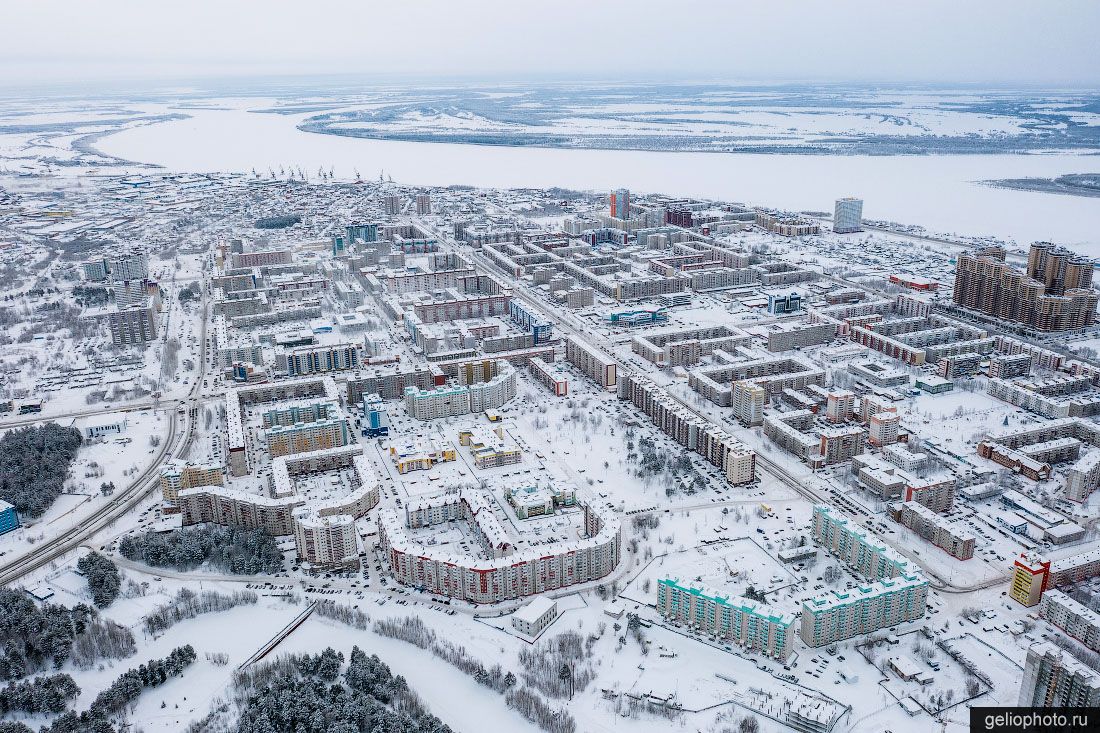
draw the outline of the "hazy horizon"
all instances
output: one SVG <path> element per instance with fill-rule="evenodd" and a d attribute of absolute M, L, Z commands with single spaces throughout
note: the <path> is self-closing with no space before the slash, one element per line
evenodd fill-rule
<path fill-rule="evenodd" d="M 716 6 L 692 0 L 675 6 L 649 1 L 592 5 L 566 0 L 550 11 L 544 7 L 489 1 L 455 4 L 432 1 L 389 6 L 322 0 L 303 13 L 300 5 L 283 0 L 225 5 L 203 0 L 178 6 L 111 0 L 102 3 L 60 2 L 11 5 L 6 10 L 9 33 L 0 55 L 0 85 L 5 88 L 140 85 L 181 81 L 353 77 L 366 84 L 392 81 L 545 82 L 549 81 L 774 83 L 1002 86 L 1076 90 L 1100 88 L 1100 58 L 1093 30 L 1100 25 L 1100 3 L 975 2 L 961 5 L 938 0 L 907 7 L 855 0 L 818 5 L 760 2 Z"/>

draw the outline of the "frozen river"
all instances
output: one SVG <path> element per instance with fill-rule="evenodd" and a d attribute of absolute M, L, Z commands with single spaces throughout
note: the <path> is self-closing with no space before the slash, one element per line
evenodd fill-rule
<path fill-rule="evenodd" d="M 130 129 L 103 138 L 96 146 L 103 152 L 133 161 L 159 164 L 170 170 L 195 172 L 279 170 L 280 166 L 300 167 L 312 177 L 320 167 L 333 168 L 338 177 L 351 178 L 356 170 L 365 178 L 376 178 L 381 171 L 401 184 L 437 185 L 462 184 L 487 187 L 562 187 L 594 191 L 624 186 L 637 191 L 713 198 L 788 209 L 830 211 L 837 196 L 863 197 L 865 217 L 922 225 L 931 231 L 1010 238 L 1022 244 L 1039 239 L 1056 241 L 1095 257 L 1100 256 L 1100 199 L 992 188 L 976 183 L 982 180 L 1100 172 L 1100 157 L 1065 154 L 1027 155 L 894 156 L 782 155 L 627 151 L 485 146 L 369 140 L 302 132 L 295 128 L 304 115 L 258 114 L 239 109 L 186 110 L 191 118 Z"/>

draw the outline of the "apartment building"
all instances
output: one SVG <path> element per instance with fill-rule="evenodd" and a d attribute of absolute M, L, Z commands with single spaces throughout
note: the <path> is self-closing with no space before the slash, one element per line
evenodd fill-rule
<path fill-rule="evenodd" d="M 618 398 L 631 402 L 665 433 L 689 450 L 699 454 L 713 465 L 723 470 L 727 482 L 732 485 L 750 483 L 755 480 L 756 452 L 710 422 L 692 412 L 647 378 L 624 373 L 618 384 Z"/>
<path fill-rule="evenodd" d="M 868 423 L 868 441 L 872 446 L 881 447 L 897 443 L 900 429 L 900 417 L 896 412 L 880 412 L 872 415 Z"/>
<path fill-rule="evenodd" d="M 499 408 L 515 397 L 517 388 L 517 371 L 506 363 L 501 361 L 503 366 L 495 377 L 483 382 L 466 385 L 445 385 L 429 389 L 422 389 L 411 385 L 405 389 L 404 397 L 406 409 L 409 415 L 417 419 L 429 420 L 472 413 L 477 413 Z"/>
<path fill-rule="evenodd" d="M 291 377 L 353 369 L 359 368 L 361 361 L 359 344 L 343 343 L 326 346 L 308 346 L 282 351 L 276 354 L 276 368 L 281 372 Z"/>
<path fill-rule="evenodd" d="M 345 418 L 341 416 L 314 421 L 281 425 L 273 425 L 264 431 L 267 453 L 273 458 L 288 455 L 345 446 L 353 441 L 352 433 Z"/>
<path fill-rule="evenodd" d="M 895 521 L 912 530 L 919 536 L 957 558 L 963 560 L 972 558 L 975 550 L 976 538 L 973 534 L 965 530 L 917 502 L 908 501 L 891 506 L 890 513 Z"/>
<path fill-rule="evenodd" d="M 795 619 L 794 615 L 783 612 L 756 601 L 724 594 L 700 584 L 681 582 L 677 577 L 658 580 L 656 609 L 661 616 L 673 623 L 686 626 L 701 633 L 717 637 L 724 641 L 731 641 L 742 647 L 785 662 L 792 650 L 794 634 L 791 629 Z"/>
<path fill-rule="evenodd" d="M 336 568 L 358 563 L 359 547 L 354 517 L 348 514 L 321 516 L 310 507 L 301 506 L 292 510 L 293 530 L 298 561 L 317 568 Z"/>
<path fill-rule="evenodd" d="M 963 353 L 946 356 L 937 362 L 937 372 L 940 377 L 947 379 L 976 375 L 983 356 L 979 353 L 968 351 Z"/>
<path fill-rule="evenodd" d="M 828 343 L 836 337 L 836 330 L 835 325 L 828 323 L 797 323 L 781 325 L 777 324 L 767 331 L 767 350 L 771 352 L 780 352 Z"/>
<path fill-rule="evenodd" d="M 459 385 L 437 387 L 433 389 L 422 389 L 411 386 L 405 389 L 405 404 L 408 414 L 416 419 L 429 420 L 466 414 L 470 413 L 470 395 L 469 388 Z"/>
<path fill-rule="evenodd" d="M 107 318 L 113 345 L 118 346 L 125 346 L 146 344 L 155 340 L 157 336 L 157 314 L 151 306 L 140 306 L 128 308 L 115 309 L 108 312 Z"/>
<path fill-rule="evenodd" d="M 1015 560 L 1009 590 L 1009 596 L 1023 605 L 1029 607 L 1039 604 L 1046 590 L 1060 587 L 1100 575 L 1100 550 L 1092 550 L 1086 552 L 1058 559 L 1052 562 L 1033 552 L 1024 552 Z"/>
<path fill-rule="evenodd" d="M 365 395 L 376 394 L 387 400 L 403 399 L 406 389 L 411 386 L 421 389 L 426 389 L 442 385 L 446 379 L 445 375 L 434 366 L 407 370 L 394 369 L 390 370 L 357 371 L 348 377 L 346 383 L 346 397 L 349 404 L 361 403 Z"/>
<path fill-rule="evenodd" d="M 712 354 L 717 349 L 731 352 L 739 346 L 751 346 L 752 336 L 737 327 L 717 326 L 709 327 L 664 329 L 652 331 L 632 339 L 632 348 L 633 352 L 661 367 L 672 366 L 690 366 L 698 363 L 703 356 Z"/>
<path fill-rule="evenodd" d="M 539 357 L 532 357 L 528 362 L 530 372 L 533 376 L 556 396 L 568 396 L 568 381 L 565 375 L 558 366 L 548 363 Z"/>
<path fill-rule="evenodd" d="M 732 384 L 739 380 L 752 380 L 767 390 L 769 394 L 777 395 L 787 388 L 801 390 L 812 384 L 824 385 L 825 371 L 795 356 L 769 356 L 759 358 L 744 358 L 714 366 L 694 369 L 689 374 L 688 382 L 690 387 L 718 405 L 729 407 L 732 403 Z"/>
<path fill-rule="evenodd" d="M 597 349 L 578 337 L 570 335 L 565 340 L 566 360 L 575 366 L 599 385 L 609 390 L 615 387 L 617 380 L 617 363 L 612 357 Z"/>
<path fill-rule="evenodd" d="M 292 250 L 265 250 L 252 252 L 232 253 L 230 257 L 231 269 L 237 269 L 289 264 L 293 263 L 294 257 Z"/>
<path fill-rule="evenodd" d="M 989 377 L 1009 380 L 1018 377 L 1024 377 L 1029 375 L 1032 369 L 1033 358 L 1031 354 L 1022 353 L 1013 355 L 995 355 L 990 358 Z"/>
<path fill-rule="evenodd" d="M 805 644 L 815 648 L 846 639 L 870 634 L 882 629 L 923 618 L 926 612 L 928 581 L 922 576 L 916 574 L 884 579 L 866 584 L 860 584 L 850 589 L 831 591 L 824 596 L 808 599 L 803 603 L 800 634 Z"/>
<path fill-rule="evenodd" d="M 1087 417 L 1100 414 L 1100 394 L 1089 376 L 1059 376 L 1041 380 L 1027 379 L 1006 380 L 1002 379 L 990 379 L 987 385 L 987 392 L 993 397 L 1048 418 Z"/>
<path fill-rule="evenodd" d="M 872 580 L 879 580 L 918 573 L 909 561 L 870 535 L 868 531 L 846 518 L 840 516 L 830 507 L 818 504 L 814 506 L 812 519 L 811 534 L 814 543 L 825 548 L 851 569 Z"/>
<path fill-rule="evenodd" d="M 1085 328 L 1094 324 L 1099 297 L 1092 287 L 1092 261 L 1066 250 L 1044 243 L 1034 243 L 1031 247 L 1026 273 L 1006 263 L 1004 248 L 994 247 L 960 255 L 957 261 L 953 299 L 956 304 L 998 319 L 1019 323 L 1044 332 L 1053 332 Z"/>
<path fill-rule="evenodd" d="M 169 505 L 178 506 L 179 494 L 181 490 L 202 486 L 220 486 L 225 483 L 224 470 L 219 464 L 184 461 L 179 459 L 172 459 L 162 467 L 159 480 L 163 500 Z"/>
<path fill-rule="evenodd" d="M 866 434 L 861 426 L 852 425 L 823 428 L 820 431 L 818 453 L 821 457 L 824 465 L 829 465 L 845 462 L 862 453 L 864 449 Z"/>
<path fill-rule="evenodd" d="M 508 540 L 488 509 L 475 507 L 464 492 L 460 501 L 445 497 L 426 500 L 408 508 L 404 522 L 394 510 L 383 511 L 378 518 L 380 544 L 395 579 L 402 584 L 423 588 L 427 592 L 479 604 L 526 597 L 602 578 L 613 572 L 621 557 L 621 535 L 619 522 L 610 512 L 592 503 L 583 503 L 584 535 L 581 539 L 517 550 Z M 480 534 L 490 558 L 482 559 L 469 555 L 456 555 L 451 549 L 422 543 L 408 534 L 411 527 L 463 518 Z M 421 507 L 420 504 L 440 504 L 434 507 Z"/>
<path fill-rule="evenodd" d="M 872 581 L 844 591 L 833 591 L 821 597 L 806 600 L 803 605 L 801 636 L 809 646 L 816 647 L 923 617 L 926 611 L 928 581 L 919 570 L 906 559 L 872 537 L 868 532 L 824 505 L 814 505 L 812 525 L 812 538 L 815 544 L 824 547 L 851 569 Z"/>
<path fill-rule="evenodd" d="M 430 215 L 432 212 L 431 198 L 429 194 L 417 194 L 415 199 L 417 216 L 421 216 Z"/>
<path fill-rule="evenodd" d="M 179 501 L 183 526 L 201 523 L 212 523 L 249 529 L 261 529 L 274 536 L 293 534 L 292 510 L 305 503 L 305 498 L 298 496 L 276 499 L 258 494 L 220 487 L 197 487 L 179 491 Z"/>
<path fill-rule="evenodd" d="M 1039 609 L 1040 616 L 1093 651 L 1100 651 L 1100 615 L 1085 606 L 1059 590 L 1049 590 L 1043 594 Z"/>
<path fill-rule="evenodd" d="M 1029 647 L 1026 657 L 1018 701 L 1019 707 L 1100 707 L 1100 674 L 1075 658 L 1068 652 L 1049 642 L 1042 642 Z"/>
<path fill-rule="evenodd" d="M 749 426 L 762 425 L 764 417 L 764 408 L 767 401 L 767 390 L 755 382 L 747 380 L 739 380 L 732 385 L 732 401 L 733 415 L 742 425 Z"/>
<path fill-rule="evenodd" d="M 853 415 L 855 411 L 855 394 L 847 390 L 831 390 L 827 396 L 825 418 L 832 423 L 843 423 L 848 421 Z"/>

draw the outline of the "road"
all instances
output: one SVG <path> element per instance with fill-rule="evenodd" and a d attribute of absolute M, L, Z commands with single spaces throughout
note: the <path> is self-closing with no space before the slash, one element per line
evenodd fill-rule
<path fill-rule="evenodd" d="M 87 540 L 136 507 L 159 487 L 159 473 L 161 465 L 168 457 L 175 458 L 185 456 L 193 440 L 197 408 L 202 398 L 201 388 L 206 368 L 205 340 L 208 308 L 204 300 L 200 345 L 201 353 L 199 374 L 186 398 L 161 402 L 160 406 L 168 408 L 168 433 L 153 461 L 124 489 L 115 493 L 106 504 L 88 521 L 74 525 L 55 536 L 38 543 L 28 552 L 0 566 L 0 585 L 8 586 L 84 544 Z M 109 407 L 87 412 L 91 414 L 119 411 L 118 407 Z M 40 416 L 32 420 L 20 422 L 33 423 L 56 419 Z M 151 404 L 146 408 L 131 406 L 126 409 L 153 409 Z M 179 422 L 181 418 L 186 421 L 186 427 L 181 430 Z"/>

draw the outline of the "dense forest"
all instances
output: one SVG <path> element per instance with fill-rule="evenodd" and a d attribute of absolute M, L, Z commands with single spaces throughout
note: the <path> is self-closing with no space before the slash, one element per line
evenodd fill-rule
<path fill-rule="evenodd" d="M 318 655 L 289 655 L 239 671 L 234 678 L 234 694 L 239 714 L 234 730 L 240 733 L 275 733 L 281 731 L 294 731 L 298 733 L 358 733 L 362 731 L 385 731 L 395 733 L 450 733 L 451 729 L 428 711 L 420 699 L 401 676 L 394 676 L 388 667 L 375 655 L 368 656 L 357 647 L 353 647 L 345 673 L 341 674 L 345 655 L 328 648 Z M 226 730 L 212 721 L 201 728 L 208 732 Z"/>
<path fill-rule="evenodd" d="M 88 668 L 99 660 L 124 658 L 134 653 L 134 641 L 129 631 L 113 622 L 100 619 L 92 607 L 82 604 L 69 608 L 47 603 L 40 607 L 24 593 L 15 589 L 0 588 L 0 680 L 17 680 L 52 666 L 59 669 L 70 658 L 79 667 Z"/>
<path fill-rule="evenodd" d="M 81 432 L 76 427 L 63 427 L 53 422 L 44 425 L 9 431 L 0 440 L 0 498 L 14 505 L 19 514 L 34 519 L 44 514 L 61 493 L 72 462 L 82 442 Z"/>
<path fill-rule="evenodd" d="M 92 552 L 79 560 L 76 566 L 84 575 L 92 595 L 95 606 L 99 608 L 104 608 L 110 605 L 119 594 L 121 587 L 121 579 L 117 568 L 111 560 L 96 552 Z"/>
<path fill-rule="evenodd" d="M 200 525 L 162 533 L 149 532 L 125 537 L 120 541 L 119 550 L 123 557 L 155 567 L 164 567 L 179 570 L 191 570 L 205 563 L 226 573 L 245 575 L 278 573 L 283 567 L 283 557 L 274 538 L 261 530 L 248 530 L 217 525 Z"/>

